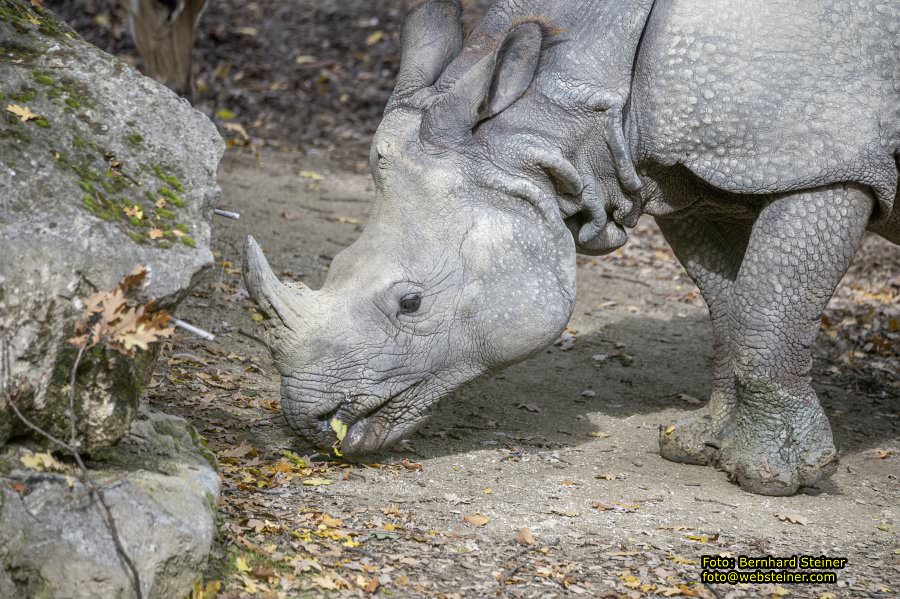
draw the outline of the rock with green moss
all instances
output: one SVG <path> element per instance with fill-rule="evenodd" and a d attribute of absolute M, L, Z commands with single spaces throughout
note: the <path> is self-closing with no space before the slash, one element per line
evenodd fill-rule
<path fill-rule="evenodd" d="M 220 488 L 213 454 L 199 443 L 196 433 L 184 420 L 142 408 L 130 431 L 117 446 L 100 451 L 94 458 L 92 475 L 102 488 L 121 540 L 138 571 L 144 598 L 167 598 L 188 597 L 192 583 L 203 571 L 215 531 L 215 508 Z M 91 498 L 89 491 L 72 477 L 71 465 L 58 457 L 66 472 L 35 471 L 27 469 L 21 459 L 31 455 L 23 442 L 12 442 L 0 451 L 0 565 L 0 597 L 85 598 L 135 596 L 97 502 Z"/>
<path fill-rule="evenodd" d="M 0 361 L 0 380 L 29 419 L 58 437 L 68 438 L 68 380 L 75 352 L 68 343 L 81 308 L 78 300 L 98 290 L 109 290 L 139 263 L 152 272 L 140 299 L 173 311 L 202 271 L 213 264 L 209 244 L 212 207 L 220 194 L 215 173 L 225 145 L 208 119 L 168 89 L 84 41 L 45 10 L 26 0 L 0 0 L 0 256 L 0 342 L 6 357 Z M 126 433 L 137 409 L 141 386 L 152 370 L 155 355 L 146 352 L 133 360 L 99 348 L 86 356 L 77 376 L 76 412 L 80 445 L 86 453 L 113 444 Z M 5 402 L 0 402 L 0 446 L 10 437 L 29 432 L 8 409 Z"/>

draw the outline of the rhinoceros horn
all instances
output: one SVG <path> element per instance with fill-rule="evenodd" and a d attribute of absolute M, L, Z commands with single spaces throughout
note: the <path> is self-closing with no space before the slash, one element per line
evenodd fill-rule
<path fill-rule="evenodd" d="M 292 331 L 297 332 L 302 321 L 300 301 L 312 291 L 301 284 L 296 287 L 289 287 L 280 281 L 271 269 L 260 247 L 252 236 L 248 236 L 245 242 L 242 268 L 245 285 L 251 297 L 268 317 L 277 319 L 283 325 Z"/>

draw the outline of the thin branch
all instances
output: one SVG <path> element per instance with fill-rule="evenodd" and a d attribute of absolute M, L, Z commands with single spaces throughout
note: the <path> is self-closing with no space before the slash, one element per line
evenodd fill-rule
<path fill-rule="evenodd" d="M 0 396 L 11 408 L 20 421 L 28 428 L 69 453 L 75 461 L 79 470 L 78 480 L 89 490 L 90 495 L 96 498 L 102 509 L 101 514 L 105 524 L 110 531 L 117 555 L 128 575 L 137 599 L 143 599 L 144 595 L 141 586 L 139 573 L 133 561 L 122 543 L 115 520 L 102 488 L 98 486 L 90 476 L 87 468 L 77 448 L 77 419 L 75 411 L 76 377 L 79 365 L 87 346 L 87 341 L 80 346 L 70 373 L 70 386 L 68 398 L 70 443 L 65 442 L 37 426 L 21 413 L 13 398 L 8 384 L 11 374 L 8 369 L 9 353 L 5 338 L 2 342 L 2 360 L 4 368 L 2 385 Z"/>
<path fill-rule="evenodd" d="M 70 452 L 74 450 L 78 446 L 77 437 L 77 418 L 75 412 L 75 395 L 77 371 L 87 345 L 86 341 L 80 345 L 70 373 L 68 400 L 69 404 L 69 430 L 70 434 L 69 439 Z"/>

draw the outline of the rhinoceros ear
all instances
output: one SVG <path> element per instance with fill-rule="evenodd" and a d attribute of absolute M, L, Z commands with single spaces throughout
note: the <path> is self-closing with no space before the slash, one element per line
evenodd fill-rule
<path fill-rule="evenodd" d="M 462 44 L 461 6 L 459 0 L 427 0 L 423 2 L 412 2 L 413 7 L 408 14 L 404 24 L 402 35 L 402 52 L 401 65 L 394 92 L 395 96 L 406 96 L 434 83 L 448 64 L 459 54 Z"/>
<path fill-rule="evenodd" d="M 533 22 L 526 22 L 511 28 L 496 45 L 494 50 L 483 56 L 461 73 L 451 65 L 444 73 L 435 85 L 438 94 L 427 109 L 422 128 L 422 137 L 444 143 L 463 142 L 469 138 L 474 128 L 479 122 L 496 115 L 509 107 L 525 93 L 534 78 L 541 52 L 543 36 L 540 24 Z"/>
<path fill-rule="evenodd" d="M 525 23 L 512 29 L 502 43 L 498 51 L 494 70 L 491 75 L 489 91 L 482 100 L 477 120 L 489 118 L 505 110 L 523 95 L 531 84 L 538 66 L 543 38 L 541 27 L 536 23 Z"/>

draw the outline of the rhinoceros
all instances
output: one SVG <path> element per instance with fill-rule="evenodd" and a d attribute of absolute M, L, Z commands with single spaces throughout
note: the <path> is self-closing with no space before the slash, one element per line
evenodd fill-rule
<path fill-rule="evenodd" d="M 719 466 L 747 492 L 784 496 L 830 476 L 838 462 L 830 425 L 810 383 L 811 353 L 823 310 L 868 230 L 900 244 L 900 210 L 896 209 L 900 139 L 900 5 L 895 2 L 856 0 L 722 2 L 717 0 L 501 0 L 463 41 L 457 0 L 427 0 L 412 8 L 403 27 L 401 71 L 371 147 L 370 162 L 377 193 L 370 219 L 359 239 L 336 256 L 320 290 L 279 282 L 252 237 L 245 244 L 244 277 L 248 291 L 268 316 L 266 338 L 281 378 L 282 407 L 288 424 L 307 442 L 330 448 L 341 431 L 343 453 L 354 456 L 389 446 L 421 425 L 438 400 L 462 385 L 524 359 L 552 343 L 568 323 L 576 296 L 575 253 L 603 254 L 623 245 L 640 215 L 652 215 L 706 302 L 712 319 L 715 373 L 708 405 L 659 431 L 660 452 L 671 461 Z"/>

